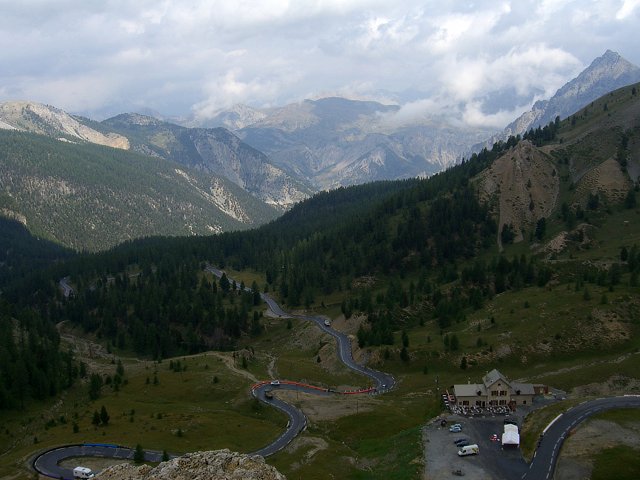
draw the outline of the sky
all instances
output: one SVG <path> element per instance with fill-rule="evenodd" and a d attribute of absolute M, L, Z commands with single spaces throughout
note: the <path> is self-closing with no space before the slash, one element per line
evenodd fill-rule
<path fill-rule="evenodd" d="M 400 114 L 412 119 L 444 115 L 469 126 L 504 126 L 532 105 L 535 100 L 547 98 L 609 48 L 640 66 L 640 0 L 538 0 L 489 1 L 405 0 L 201 0 L 181 1 L 145 0 L 0 0 L 0 101 L 21 100 L 37 101 L 96 118 L 127 111 L 154 111 L 166 116 L 210 118 L 218 111 L 240 103 L 260 108 L 331 96 L 380 101 L 402 105 Z"/>

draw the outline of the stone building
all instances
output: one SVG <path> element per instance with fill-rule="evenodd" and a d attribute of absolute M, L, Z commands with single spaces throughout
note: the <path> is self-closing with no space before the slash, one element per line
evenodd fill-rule
<path fill-rule="evenodd" d="M 544 390 L 544 386 L 540 386 L 527 383 L 521 383 L 510 381 L 500 372 L 496 368 L 484 376 L 481 383 L 458 384 L 453 386 L 453 393 L 455 404 L 465 406 L 487 407 L 492 406 L 509 406 L 513 408 L 519 405 L 531 405 L 534 396 Z"/>

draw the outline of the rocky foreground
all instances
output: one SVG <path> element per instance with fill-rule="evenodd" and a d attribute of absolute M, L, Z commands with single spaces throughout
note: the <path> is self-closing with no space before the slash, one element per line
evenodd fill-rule
<path fill-rule="evenodd" d="M 139 466 L 128 464 L 118 465 L 108 468 L 96 476 L 96 480 L 236 480 L 286 480 L 285 476 L 280 473 L 273 467 L 266 464 L 263 457 L 236 453 L 226 450 L 189 453 L 153 467 L 146 465 Z"/>

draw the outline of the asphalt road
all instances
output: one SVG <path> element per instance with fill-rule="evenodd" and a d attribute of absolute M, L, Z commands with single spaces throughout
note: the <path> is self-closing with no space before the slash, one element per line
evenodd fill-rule
<path fill-rule="evenodd" d="M 349 368 L 369 378 L 373 386 L 361 390 L 357 392 L 348 392 L 352 394 L 367 394 L 384 393 L 395 386 L 395 380 L 391 375 L 368 368 L 355 362 L 352 355 L 351 341 L 346 335 L 326 325 L 324 317 L 309 315 L 295 315 L 286 311 L 268 294 L 260 293 L 262 300 L 266 303 L 273 314 L 281 318 L 297 318 L 315 323 L 318 328 L 335 338 L 340 359 Z M 282 449 L 296 437 L 306 426 L 306 418 L 303 412 L 294 406 L 275 397 L 271 399 L 265 398 L 265 392 L 272 389 L 280 389 L 295 390 L 318 395 L 344 394 L 344 392 L 333 392 L 310 385 L 305 385 L 293 382 L 281 381 L 279 386 L 272 386 L 268 381 L 254 386 L 252 390 L 253 395 L 261 401 L 282 411 L 290 418 L 285 430 L 274 442 L 252 453 L 267 456 L 272 455 Z M 222 277 L 223 271 L 209 265 L 206 270 L 218 277 Z M 251 291 L 249 287 L 245 287 L 245 291 Z"/>
<path fill-rule="evenodd" d="M 134 449 L 115 445 L 103 444 L 79 444 L 77 445 L 70 445 L 53 449 L 45 452 L 37 456 L 33 462 L 34 469 L 41 474 L 52 478 L 68 480 L 73 480 L 73 469 L 68 468 L 64 468 L 59 465 L 64 459 L 75 457 L 89 457 L 110 458 L 126 460 L 132 460 L 134 457 Z M 145 451 L 145 461 L 158 462 L 162 461 L 162 452 L 152 451 Z"/>
<path fill-rule="evenodd" d="M 555 420 L 547 429 L 540 440 L 532 461 L 522 479 L 531 480 L 549 480 L 553 478 L 556 463 L 563 442 L 574 428 L 590 416 L 606 410 L 617 408 L 640 408 L 640 396 L 619 396 L 617 397 L 602 398 L 590 401 L 586 401 L 570 409 Z"/>

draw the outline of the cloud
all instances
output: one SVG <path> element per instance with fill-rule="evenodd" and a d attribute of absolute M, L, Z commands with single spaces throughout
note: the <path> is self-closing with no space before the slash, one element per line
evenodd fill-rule
<path fill-rule="evenodd" d="M 332 94 L 361 99 L 398 99 L 402 106 L 395 120 L 402 121 L 434 114 L 471 124 L 494 123 L 544 95 L 548 96 L 606 50 L 614 49 L 634 63 L 640 63 L 636 41 L 640 0 L 604 0 L 588 4 L 569 0 L 474 1 L 470 3 L 447 0 L 400 0 L 393 2 L 378 0 L 237 0 L 196 0 L 189 2 L 154 0 L 88 2 L 79 0 L 12 2 L 0 0 L 3 14 L 0 18 L 0 86 L 0 101 L 28 97 L 74 111 L 88 112 L 115 105 L 125 108 L 149 107 L 168 115 L 185 115 L 192 111 L 203 118 L 237 102 L 255 106 L 274 105 Z M 519 106 L 507 108 L 492 101 L 505 89 L 513 90 Z"/>
<path fill-rule="evenodd" d="M 619 20 L 624 20 L 633 14 L 636 8 L 640 6 L 640 0 L 624 0 L 622 5 L 620 9 L 616 13 L 615 19 Z"/>

